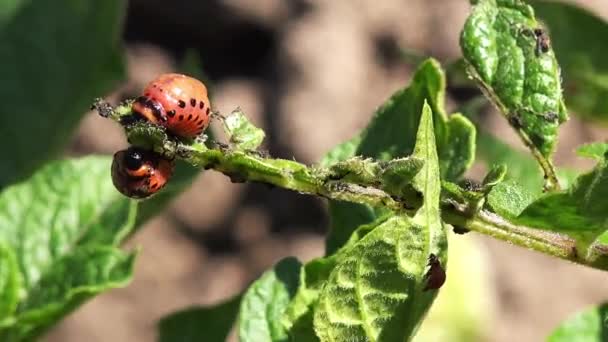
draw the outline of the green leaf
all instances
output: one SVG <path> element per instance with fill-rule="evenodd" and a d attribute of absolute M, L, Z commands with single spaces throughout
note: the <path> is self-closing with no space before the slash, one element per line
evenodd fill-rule
<path fill-rule="evenodd" d="M 299 288 L 286 310 L 282 322 L 288 332 L 291 341 L 319 341 L 313 329 L 313 310 L 317 303 L 319 294 L 337 263 L 341 256 L 348 252 L 349 248 L 354 245 L 362 239 L 369 233 L 390 219 L 393 215 L 385 215 L 369 224 L 359 226 L 355 232 L 346 240 L 348 240 L 336 253 L 326 257 L 314 259 L 306 264 L 301 268 Z"/>
<path fill-rule="evenodd" d="M 48 164 L 25 182 L 8 187 L 0 195 L 0 244 L 9 247 L 13 252 L 18 268 L 20 303 L 11 320 L 14 331 L 26 330 L 36 334 L 49 322 L 58 320 L 80 302 L 76 297 L 86 298 L 107 288 L 118 286 L 128 279 L 125 267 L 131 264 L 131 256 L 125 256 L 111 246 L 116 246 L 132 231 L 136 213 L 136 202 L 126 198 L 116 191 L 110 177 L 110 157 L 87 157 L 80 159 L 59 161 Z M 28 319 L 27 328 L 21 328 L 21 318 L 26 310 L 36 313 L 23 316 Z M 38 328 L 35 317 L 41 317 Z M 74 274 L 66 274 L 67 270 L 73 270 Z"/>
<path fill-rule="evenodd" d="M 491 189 L 487 197 L 486 205 L 494 212 L 506 218 L 514 218 L 520 215 L 538 196 L 531 192 L 526 188 L 515 181 L 511 180 L 499 183 Z"/>
<path fill-rule="evenodd" d="M 579 249 L 579 253 L 586 253 L 589 245 L 608 229 L 608 212 L 606 211 L 608 194 L 608 162 L 604 159 L 598 163 L 592 171 L 578 177 L 574 185 L 566 191 L 557 192 L 545 194 L 525 209 L 517 221 L 538 228 L 565 233 L 575 238 Z"/>
<path fill-rule="evenodd" d="M 13 314 L 16 309 L 19 299 L 21 287 L 21 279 L 17 262 L 13 249 L 4 244 L 0 240 L 0 326 L 3 326 L 2 321 Z"/>
<path fill-rule="evenodd" d="M 492 188 L 504 180 L 507 172 L 507 167 L 503 163 L 498 165 L 494 165 L 486 175 L 483 180 L 482 183 L 485 188 Z"/>
<path fill-rule="evenodd" d="M 608 52 L 605 42 L 605 38 L 608 34 L 608 23 L 600 17 L 582 8 L 564 2 L 531 0 L 530 2 L 534 7 L 538 16 L 548 27 L 551 33 L 551 43 L 558 57 L 563 73 L 565 94 L 568 105 L 579 115 L 585 118 L 600 120 L 604 122 L 608 120 L 608 62 L 605 57 Z"/>
<path fill-rule="evenodd" d="M 579 147 L 576 152 L 579 156 L 593 159 L 600 160 L 605 159 L 608 152 L 608 143 L 591 143 Z"/>
<path fill-rule="evenodd" d="M 224 127 L 226 134 L 227 134 L 231 144 L 235 145 L 238 149 L 254 150 L 260 146 L 265 136 L 265 134 L 263 130 L 253 125 L 240 109 L 236 109 L 229 115 L 223 119 Z"/>
<path fill-rule="evenodd" d="M 0 239 L 5 241 L 14 248 L 24 279 L 24 285 L 29 288 L 38 281 L 46 269 L 58 258 L 71 252 L 77 245 L 92 244 L 116 245 L 129 233 L 133 226 L 136 204 L 118 193 L 112 183 L 110 176 L 110 159 L 106 157 L 87 157 L 80 159 L 54 162 L 49 164 L 35 174 L 26 182 L 9 187 L 0 194 L 0 235 Z"/>
<path fill-rule="evenodd" d="M 224 342 L 236 320 L 242 295 L 238 295 L 229 300 L 214 306 L 208 307 L 195 307 L 173 313 L 163 318 L 158 324 L 159 332 L 159 337 L 158 342 L 199 342 L 203 337 L 205 341 L 214 342 Z"/>
<path fill-rule="evenodd" d="M 414 179 L 414 187 L 423 194 L 423 205 L 412 219 L 404 215 L 393 215 L 346 246 L 335 255 L 335 265 L 320 293 L 314 316 L 314 328 L 321 341 L 369 340 L 400 341 L 411 338 L 438 291 L 431 288 L 427 289 L 427 263 L 431 254 L 437 257 L 441 265 L 445 265 L 447 246 L 446 236 L 439 215 L 440 176 L 434 133 L 431 108 L 426 104 L 423 109 L 413 157 L 425 160 L 424 166 Z"/>
<path fill-rule="evenodd" d="M 475 151 L 475 129 L 468 119 L 459 114 L 447 116 L 444 108 L 445 86 L 445 76 L 437 61 L 429 58 L 419 66 L 409 86 L 393 94 L 377 111 L 366 129 L 356 137 L 329 152 L 322 164 L 326 165 L 358 155 L 385 160 L 407 156 L 413 153 L 420 116 L 424 102 L 428 102 L 433 112 L 434 130 L 441 162 L 440 166 L 443 178 L 455 180 L 460 177 L 473 163 Z M 385 212 L 361 205 L 330 202 L 331 223 L 332 227 L 327 239 L 326 250 L 329 255 L 339 248 L 359 225 L 369 223 Z"/>
<path fill-rule="evenodd" d="M 92 99 L 107 92 L 125 76 L 119 41 L 124 2 L 117 0 L 100 1 L 88 0 L 65 0 L 50 2 L 41 1 L 14 0 L 0 4 L 0 42 L 0 72 L 3 81 L 0 90 L 0 140 L 5 158 L 0 169 L 0 188 L 16 180 L 25 179 L 37 168 L 54 156 L 58 155 L 69 140 L 81 117 L 89 107 Z"/>
<path fill-rule="evenodd" d="M 601 342 L 608 341 L 608 302 L 598 306 L 589 308 L 572 316 L 565 321 L 548 337 L 547 342 L 569 342 L 573 341 L 580 342 Z"/>
<path fill-rule="evenodd" d="M 288 341 L 288 336 L 280 319 L 294 296 L 298 287 L 301 265 L 295 258 L 286 258 L 281 261 L 271 270 L 267 272 L 249 287 L 242 300 L 239 316 L 239 340 L 243 342 L 250 341 Z"/>
<path fill-rule="evenodd" d="M 536 30 L 541 28 L 535 18 L 533 9 L 521 0 L 479 0 L 466 21 L 461 36 L 460 45 L 466 62 L 470 65 L 469 70 L 488 96 L 501 110 L 515 129 L 524 133 L 528 140 L 545 157 L 551 157 L 557 138 L 558 125 L 567 120 L 567 114 L 562 95 L 559 65 L 550 46 L 546 46 L 548 37 L 546 32 Z"/>
<path fill-rule="evenodd" d="M 108 246 L 85 246 L 77 249 L 71 254 L 57 260 L 52 266 L 29 291 L 28 296 L 20 305 L 16 317 L 16 324 L 5 330 L 0 330 L 0 336 L 4 335 L 9 337 L 5 341 L 22 341 L 31 340 L 40 335 L 53 325 L 60 319 L 86 300 L 108 289 L 124 286 L 131 280 L 135 254 L 127 254 L 114 247 Z"/>

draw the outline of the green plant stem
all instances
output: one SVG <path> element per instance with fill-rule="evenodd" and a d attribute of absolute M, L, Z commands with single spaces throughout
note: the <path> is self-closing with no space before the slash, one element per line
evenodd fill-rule
<path fill-rule="evenodd" d="M 185 147 L 186 160 L 196 165 L 224 173 L 234 181 L 249 181 L 265 183 L 306 194 L 321 196 L 330 199 L 365 204 L 376 207 L 381 206 L 397 211 L 411 211 L 410 205 L 419 201 L 414 198 L 397 199 L 382 190 L 372 187 L 343 181 L 327 179 L 327 170 L 312 167 L 290 160 L 265 158 L 254 152 L 232 151 L 228 148 L 210 149 L 200 143 Z M 519 246 L 573 262 L 601 269 L 608 269 L 608 265 L 603 261 L 590 260 L 576 250 L 574 240 L 564 235 L 515 224 L 507 219 L 486 210 L 480 210 L 472 216 L 466 208 L 471 204 L 465 203 L 460 206 L 445 205 L 442 214 L 443 220 L 447 223 L 486 235 Z M 455 199 L 447 198 L 443 203 L 454 203 Z"/>
<path fill-rule="evenodd" d="M 372 206 L 383 206 L 392 210 L 405 210 L 405 205 L 382 190 L 349 182 L 329 179 L 327 170 L 318 168 L 309 167 L 305 165 L 291 160 L 267 158 L 254 151 L 233 150 L 229 148 L 207 148 L 204 144 L 182 145 L 178 153 L 183 155 L 187 161 L 194 165 L 207 169 L 213 169 L 227 175 L 234 182 L 259 182 L 295 191 L 301 193 L 321 196 L 329 199 L 366 204 Z"/>
<path fill-rule="evenodd" d="M 402 196 L 396 196 L 378 188 L 366 181 L 351 177 L 335 178 L 336 174 L 325 168 L 308 166 L 291 160 L 269 158 L 257 151 L 243 150 L 216 142 L 217 147 L 210 148 L 200 141 L 187 144 L 174 140 L 163 133 L 158 137 L 145 137 L 156 141 L 150 146 L 156 150 L 172 151 L 173 156 L 177 156 L 198 167 L 218 171 L 230 177 L 233 182 L 259 182 L 307 194 L 319 196 L 334 200 L 364 204 L 376 207 L 384 207 L 394 211 L 412 214 L 421 201 L 415 192 L 404 192 Z M 593 246 L 591 252 L 577 251 L 574 240 L 561 234 L 536 229 L 515 224 L 507 219 L 484 209 L 471 211 L 477 205 L 471 201 L 463 204 L 463 198 L 451 198 L 448 191 L 444 191 L 442 218 L 446 223 L 490 236 L 503 241 L 563 259 L 600 269 L 608 270 L 608 247 L 603 245 Z M 109 111 L 98 102 L 96 106 L 102 115 L 123 124 L 130 141 L 145 141 L 137 139 L 159 128 L 147 128 L 135 125 L 124 124 L 123 119 L 129 114 L 128 104 Z M 362 162 L 377 163 L 370 160 Z"/>

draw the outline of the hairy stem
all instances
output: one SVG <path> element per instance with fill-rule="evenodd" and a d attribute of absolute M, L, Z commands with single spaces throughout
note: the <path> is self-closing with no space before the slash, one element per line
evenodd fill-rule
<path fill-rule="evenodd" d="M 349 171 L 349 161 L 345 161 L 346 165 L 338 171 L 334 169 L 309 166 L 290 160 L 270 158 L 257 151 L 245 150 L 217 142 L 216 147 L 210 148 L 200 141 L 184 143 L 169 137 L 163 131 L 158 135 L 158 128 L 150 127 L 140 124 L 124 123 L 130 122 L 128 104 L 113 109 L 99 100 L 94 106 L 103 116 L 124 124 L 129 139 L 141 143 L 148 144 L 152 141 L 150 148 L 170 153 L 172 158 L 176 156 L 195 166 L 206 169 L 212 169 L 228 176 L 234 182 L 259 182 L 307 194 L 319 196 L 334 200 L 364 204 L 376 207 L 384 207 L 394 211 L 412 214 L 421 202 L 418 193 L 410 191 L 396 192 L 384 186 L 370 181 L 371 176 L 365 173 L 354 175 Z M 444 191 L 442 217 L 448 224 L 490 236 L 500 240 L 563 259 L 600 269 L 608 270 L 608 246 L 593 246 L 591 251 L 578 251 L 574 240 L 561 234 L 536 229 L 515 224 L 507 219 L 484 209 L 471 211 L 477 206 L 473 201 L 457 197 L 451 198 L 450 191 Z M 350 162 L 359 168 L 373 174 L 379 170 L 390 170 L 390 162 L 381 163 L 371 160 L 353 158 Z M 402 159 L 391 165 L 415 165 L 410 163 L 400 164 L 406 159 Z"/>

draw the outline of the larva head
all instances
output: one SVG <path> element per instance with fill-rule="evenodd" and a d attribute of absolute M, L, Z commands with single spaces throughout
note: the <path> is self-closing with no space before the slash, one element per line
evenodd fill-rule
<path fill-rule="evenodd" d="M 136 198 L 146 198 L 163 188 L 172 175 L 174 167 L 173 161 L 165 159 L 160 154 L 134 147 L 131 147 L 125 150 L 119 151 L 114 155 L 111 171 L 113 183 L 118 190 L 127 197 Z"/>

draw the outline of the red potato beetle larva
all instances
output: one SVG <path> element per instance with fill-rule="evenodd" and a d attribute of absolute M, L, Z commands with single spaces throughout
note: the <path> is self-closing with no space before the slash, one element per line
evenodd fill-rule
<path fill-rule="evenodd" d="M 211 109 L 206 87 L 202 82 L 189 76 L 173 73 L 161 75 L 149 83 L 145 88 L 143 94 L 135 100 L 132 106 L 133 113 L 151 122 L 165 127 L 169 132 L 178 137 L 191 139 L 200 135 L 209 125 Z"/>
<path fill-rule="evenodd" d="M 112 179 L 115 186 L 122 194 L 128 197 L 140 199 L 148 197 L 162 189 L 173 174 L 174 166 L 174 162 L 164 158 L 160 155 L 154 152 L 145 150 L 135 147 L 115 152 L 111 169 Z"/>

